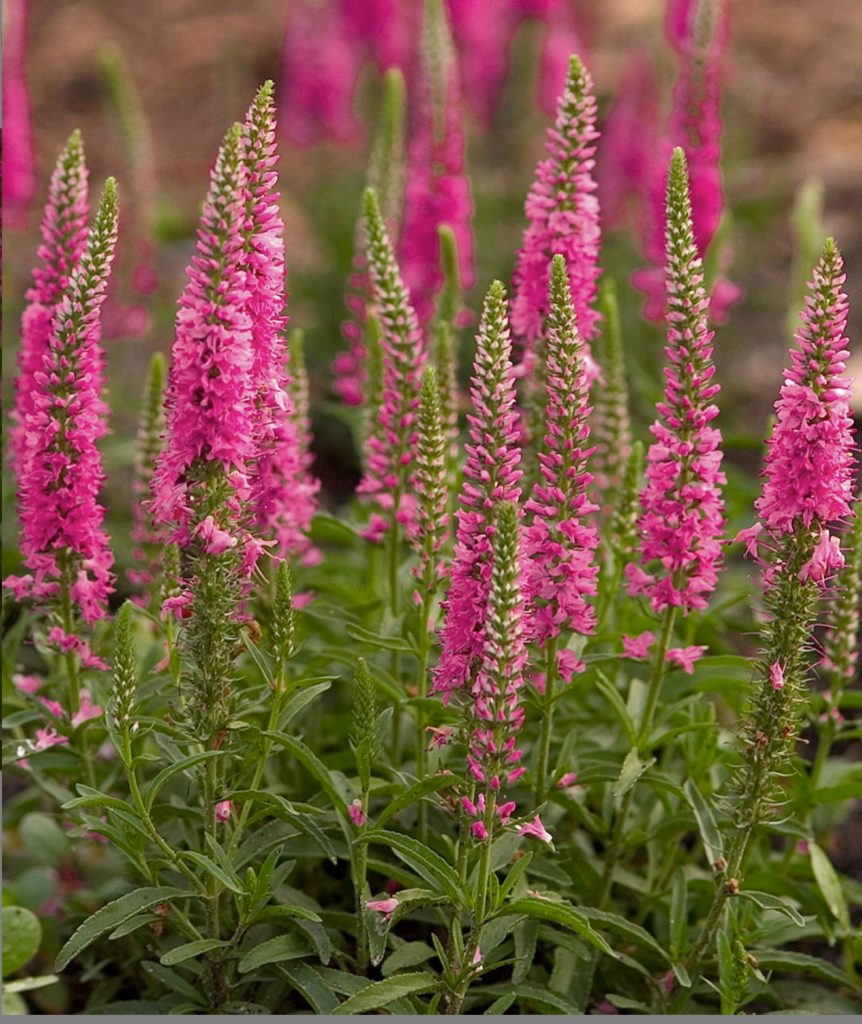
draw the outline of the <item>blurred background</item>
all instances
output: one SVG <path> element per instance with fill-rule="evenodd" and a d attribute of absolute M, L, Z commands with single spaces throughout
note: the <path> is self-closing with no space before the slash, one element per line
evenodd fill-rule
<path fill-rule="evenodd" d="M 128 491 L 138 398 L 151 352 L 169 352 L 176 298 L 181 291 L 210 167 L 225 129 L 243 114 L 260 82 L 273 77 L 284 96 L 287 76 L 304 74 L 301 58 L 285 61 L 285 30 L 304 31 L 289 0 L 33 0 L 4 0 L 4 63 L 18 61 L 30 95 L 35 166 L 33 199 L 18 210 L 4 209 L 3 323 L 4 401 L 8 409 L 21 311 L 38 240 L 38 225 L 52 163 L 72 128 L 83 130 L 93 202 L 106 175 L 118 177 L 121 191 L 121 238 L 106 334 L 113 431 L 104 448 L 108 472 L 108 526 L 115 538 L 120 580 L 128 563 Z M 858 0 L 761 0 L 756 4 L 732 3 L 730 41 L 724 61 L 722 166 L 727 207 L 722 271 L 744 291 L 716 333 L 716 359 L 724 392 L 722 424 L 738 486 L 733 492 L 731 512 L 742 512 L 753 497 L 762 440 L 790 343 L 789 308 L 797 299 L 799 268 L 794 268 L 794 201 L 816 206 L 822 181 L 823 229 L 836 236 L 845 256 L 851 305 L 851 338 L 858 337 L 862 294 L 862 29 Z M 466 303 L 475 311 L 492 277 L 509 281 L 524 225 L 523 204 L 551 117 L 539 106 L 542 54 L 556 30 L 580 49 L 596 81 L 601 119 L 612 109 L 633 52 L 647 53 L 654 69 L 659 107 L 666 112 L 677 68 L 663 31 L 665 0 L 559 0 L 556 19 L 525 15 L 514 30 L 502 93 L 489 118 L 467 114 L 467 162 L 473 188 L 476 284 Z M 357 456 L 341 403 L 332 391 L 331 361 L 343 347 L 344 293 L 381 77 L 373 62 L 361 59 L 344 142 L 281 137 L 280 180 L 286 231 L 291 326 L 304 328 L 312 385 L 316 464 L 330 508 L 347 499 L 357 479 Z M 602 265 L 617 281 L 623 307 L 634 410 L 643 435 L 659 390 L 661 330 L 641 318 L 642 297 L 627 279 L 645 261 L 637 235 L 625 222 L 605 231 Z M 4 516 L 4 574 L 15 568 L 14 517 Z M 316 66 L 340 59 L 329 41 L 305 40 Z M 4 161 L 9 160 L 9 118 L 4 119 Z M 471 353 L 470 329 L 464 331 L 464 364 Z M 419 0 L 396 0 L 397 7 L 416 8 Z"/>

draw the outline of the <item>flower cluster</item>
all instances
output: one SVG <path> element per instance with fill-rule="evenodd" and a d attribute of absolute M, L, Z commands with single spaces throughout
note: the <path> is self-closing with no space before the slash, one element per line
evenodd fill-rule
<path fill-rule="evenodd" d="M 655 439 L 648 450 L 645 488 L 641 497 L 643 513 L 639 522 L 643 564 L 659 563 L 652 574 L 631 562 L 626 569 L 631 595 L 646 594 L 656 614 L 671 606 L 685 612 L 706 607 L 708 595 L 714 590 L 721 561 L 721 539 L 724 525 L 723 504 L 719 487 L 726 481 L 721 471 L 720 431 L 709 425 L 719 413 L 713 400 L 720 387 L 713 382 L 712 335 L 706 322 L 709 300 L 704 291 L 702 265 L 694 243 L 685 159 L 679 148 L 674 153 L 668 177 L 667 202 L 667 311 L 668 334 L 665 400 L 657 405 L 660 417 L 651 428 Z"/>

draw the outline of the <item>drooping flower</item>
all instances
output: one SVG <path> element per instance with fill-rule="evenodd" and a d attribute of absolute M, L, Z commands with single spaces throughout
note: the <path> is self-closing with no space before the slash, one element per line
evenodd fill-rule
<path fill-rule="evenodd" d="M 89 691 L 84 687 L 80 692 L 80 705 L 77 711 L 73 712 L 70 719 L 72 727 L 76 728 L 83 723 L 92 719 L 101 717 L 103 713 L 103 708 L 93 703 Z"/>
<path fill-rule="evenodd" d="M 566 87 L 560 99 L 555 126 L 548 131 L 547 150 L 550 156 L 538 164 L 535 181 L 526 200 L 526 212 L 529 223 L 517 258 L 511 316 L 513 332 L 523 346 L 526 373 L 533 369 L 533 353 L 537 340 L 543 335 L 545 319 L 548 313 L 550 264 L 553 256 L 559 253 L 566 258 L 577 327 L 589 354 L 589 344 L 595 335 L 598 316 L 594 308 L 599 274 L 598 258 L 601 239 L 596 185 L 592 175 L 595 162 L 596 110 L 592 79 L 579 58 L 572 56 Z"/>
<path fill-rule="evenodd" d="M 41 227 L 42 242 L 37 253 L 39 263 L 33 272 L 33 284 L 26 294 L 27 304 L 22 321 L 21 349 L 18 356 L 19 372 L 15 382 L 15 407 L 11 414 L 14 424 L 9 431 L 9 462 L 21 481 L 26 475 L 26 420 L 36 412 L 39 392 L 37 377 L 45 371 L 44 362 L 48 353 L 54 315 L 61 298 L 68 286 L 70 277 L 79 262 L 87 241 L 87 173 L 81 136 L 76 130 L 70 137 L 59 156 L 52 175 Z M 9 141 L 7 136 L 6 151 L 8 159 Z"/>
<path fill-rule="evenodd" d="M 27 87 L 25 64 L 27 40 L 28 0 L 11 0 L 4 8 L 3 26 L 2 93 L 2 129 L 3 139 L 2 198 L 3 220 L 6 227 L 23 226 L 25 215 L 36 189 L 36 172 L 29 92 Z"/>
<path fill-rule="evenodd" d="M 754 502 L 767 529 L 774 535 L 789 534 L 799 525 L 819 532 L 833 522 L 849 518 L 854 460 L 853 426 L 848 406 L 852 383 L 845 375 L 847 339 L 845 335 L 848 308 L 847 297 L 842 288 L 845 278 L 841 254 L 831 238 L 814 272 L 796 339 L 799 348 L 791 350 L 791 362 L 775 406 L 777 421 L 770 440 L 763 470 L 763 494 Z"/>
<path fill-rule="evenodd" d="M 674 152 L 668 179 L 667 212 L 667 268 L 668 336 L 665 398 L 658 406 L 659 417 L 651 428 L 655 439 L 647 454 L 646 485 L 641 495 L 642 515 L 638 524 L 643 565 L 656 566 L 651 574 L 630 563 L 626 568 L 630 594 L 647 594 L 656 614 L 668 607 L 680 607 L 684 613 L 706 607 L 708 595 L 714 590 L 721 561 L 721 539 L 724 526 L 723 503 L 719 486 L 726 481 L 721 470 L 720 431 L 709 425 L 719 413 L 713 400 L 720 388 L 713 383 L 712 334 L 707 325 L 708 298 L 704 292 L 702 265 L 693 238 L 685 159 L 681 149 Z"/>
<path fill-rule="evenodd" d="M 192 530 L 204 517 L 196 510 L 202 496 L 216 479 L 228 482 L 233 495 L 222 511 L 222 528 L 235 524 L 240 515 L 240 503 L 249 502 L 252 492 L 252 469 L 258 456 L 255 363 L 248 288 L 243 267 L 244 194 L 240 156 L 241 126 L 235 125 L 226 136 L 213 169 L 198 236 L 197 253 L 187 269 L 188 282 L 180 299 L 166 400 L 167 441 L 154 470 L 152 512 L 156 521 L 176 527 L 175 541 L 188 544 Z"/>
<path fill-rule="evenodd" d="M 215 815 L 217 821 L 223 823 L 229 821 L 232 813 L 233 806 L 231 800 L 222 800 L 215 804 Z"/>
<path fill-rule="evenodd" d="M 584 598 L 595 594 L 598 568 L 593 558 L 599 539 L 590 517 L 598 508 L 588 498 L 587 490 L 593 478 L 587 470 L 589 449 L 588 398 L 589 386 L 584 359 L 584 348 L 576 324 L 565 258 L 559 254 L 553 258 L 547 331 L 546 404 L 543 447 L 538 450 L 542 476 L 524 507 L 529 517 L 525 535 L 526 571 L 525 588 L 530 608 L 530 635 L 542 649 L 564 630 L 584 635 L 595 630 L 595 611 Z"/>
<path fill-rule="evenodd" d="M 97 500 L 104 476 L 97 441 L 106 433 L 105 406 L 101 398 L 103 357 L 100 347 L 100 313 L 115 248 L 117 227 L 117 196 L 115 180 L 108 178 L 86 246 L 57 304 L 40 372 L 34 373 L 35 395 L 22 425 L 24 433 L 21 444 L 26 472 L 19 485 L 21 549 L 28 575 L 8 578 L 6 584 L 20 597 L 30 596 L 41 603 L 64 590 L 90 624 L 104 616 L 107 598 L 112 589 L 112 556 L 107 535 L 102 528 L 104 510 Z"/>
<path fill-rule="evenodd" d="M 398 522 L 409 523 L 412 518 L 412 504 L 408 486 L 413 470 L 416 435 L 415 422 L 419 399 L 420 378 L 425 359 L 423 339 L 384 224 L 375 194 L 370 188 L 365 194 L 365 227 L 368 261 L 381 330 L 380 344 L 383 356 L 383 391 L 377 431 L 369 440 L 368 467 L 358 490 L 360 494 L 372 498 Z"/>
<path fill-rule="evenodd" d="M 415 88 L 416 106 L 408 148 L 408 162 L 401 255 L 404 278 L 420 323 L 426 323 L 434 313 L 433 298 L 443 284 L 438 227 L 446 223 L 456 235 L 461 279 L 466 288 L 471 287 L 474 280 L 471 225 L 472 201 L 464 164 L 465 144 L 458 68 L 443 0 L 426 0 L 422 36 L 422 58 Z"/>
<path fill-rule="evenodd" d="M 479 328 L 471 389 L 473 413 L 468 415 L 471 443 L 466 445 L 467 459 L 457 519 L 456 544 L 447 595 L 441 604 L 446 616 L 440 635 L 442 650 L 435 680 L 435 691 L 447 693 L 472 684 L 483 655 L 492 566 L 492 537 L 495 526 L 495 505 L 501 501 L 517 501 L 521 495 L 518 482 L 521 477 L 514 381 L 504 286 L 495 281 L 488 292 Z"/>
<path fill-rule="evenodd" d="M 524 824 L 518 828 L 518 836 L 534 836 L 544 842 L 551 844 L 553 837 L 544 826 L 538 813 L 532 822 Z"/>

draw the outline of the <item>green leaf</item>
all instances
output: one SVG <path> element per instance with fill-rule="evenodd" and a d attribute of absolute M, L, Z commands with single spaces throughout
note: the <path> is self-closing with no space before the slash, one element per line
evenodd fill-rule
<path fill-rule="evenodd" d="M 430 794 L 463 783 L 463 779 L 458 776 L 450 774 L 446 775 L 440 774 L 428 777 L 416 783 L 401 793 L 381 812 L 375 824 L 375 828 L 380 828 L 390 819 L 400 811 Z"/>
<path fill-rule="evenodd" d="M 338 1001 L 322 979 L 318 970 L 303 962 L 291 962 L 281 964 L 277 970 L 287 978 L 290 983 L 319 1015 L 330 1015 L 338 1005 Z"/>
<path fill-rule="evenodd" d="M 723 840 L 708 802 L 698 788 L 693 779 L 689 778 L 685 783 L 684 788 L 685 795 L 693 811 L 706 852 L 709 863 L 713 865 L 723 857 Z"/>
<path fill-rule="evenodd" d="M 599 670 L 596 680 L 597 687 L 606 699 L 610 703 L 623 727 L 630 744 L 634 746 L 637 740 L 637 732 L 635 726 L 623 700 L 615 685 Z"/>
<path fill-rule="evenodd" d="M 171 966 L 199 956 L 216 948 L 229 946 L 228 942 L 216 939 L 203 939 L 190 942 L 174 948 L 163 955 L 159 962 L 165 966 Z"/>
<path fill-rule="evenodd" d="M 280 918 L 293 918 L 305 920 L 318 923 L 322 920 L 319 915 L 312 910 L 297 906 L 278 905 L 265 907 L 261 912 L 256 915 L 254 919 L 254 923 L 266 920 L 276 920 Z"/>
<path fill-rule="evenodd" d="M 238 895 L 243 895 L 247 892 L 243 886 L 210 858 L 203 854 L 193 851 L 184 851 L 182 856 L 201 867 L 224 886 Z"/>
<path fill-rule="evenodd" d="M 315 685 L 302 687 L 289 698 L 280 712 L 277 725 L 278 732 L 284 731 L 288 725 L 298 713 L 323 693 L 330 689 L 332 680 L 326 680 Z"/>
<path fill-rule="evenodd" d="M 42 926 L 36 915 L 31 911 L 22 907 L 8 906 L 2 908 L 2 974 L 4 978 L 22 968 L 38 951 L 42 937 Z"/>
<path fill-rule="evenodd" d="M 740 898 L 746 899 L 754 903 L 762 909 L 776 911 L 785 915 L 800 927 L 804 926 L 804 918 L 794 907 L 783 898 L 768 893 L 752 890 L 742 890 L 736 895 Z"/>
<path fill-rule="evenodd" d="M 613 957 L 618 956 L 602 936 L 593 930 L 588 920 L 569 904 L 536 897 L 525 897 L 506 904 L 502 910 L 507 914 L 525 914 L 531 917 L 554 922 L 568 928 L 585 939 L 603 952 Z"/>
<path fill-rule="evenodd" d="M 437 980 L 429 974 L 422 971 L 393 976 L 373 983 L 341 1004 L 332 1012 L 339 1015 L 363 1013 L 390 1005 L 394 1001 L 419 992 L 427 992 L 437 987 Z"/>
<path fill-rule="evenodd" d="M 522 982 L 517 986 L 516 997 L 518 1004 L 538 1009 L 543 1013 L 562 1015 L 582 1016 L 581 1011 L 575 1003 L 549 988 L 544 988 L 537 985 Z M 483 994 L 497 998 L 511 994 L 509 986 L 495 985 L 482 989 Z"/>
<path fill-rule="evenodd" d="M 649 950 L 656 954 L 670 966 L 672 962 L 671 957 L 658 943 L 652 935 L 639 925 L 613 913 L 593 908 L 581 907 L 580 911 L 589 921 L 601 926 L 607 930 Z"/>
<path fill-rule="evenodd" d="M 527 870 L 533 857 L 533 851 L 529 851 L 515 863 L 500 886 L 498 896 L 498 907 L 506 899 L 517 883 Z"/>
<path fill-rule="evenodd" d="M 346 804 L 339 793 L 328 770 L 312 751 L 298 738 L 277 732 L 266 731 L 262 734 L 284 747 L 300 761 L 303 765 L 317 780 L 343 819 L 347 816 Z"/>
<path fill-rule="evenodd" d="M 848 906 L 842 888 L 840 879 L 826 853 L 815 842 L 809 841 L 809 850 L 813 873 L 821 892 L 832 915 L 847 928 L 851 927 Z"/>
<path fill-rule="evenodd" d="M 376 648 L 416 655 L 419 653 L 415 646 L 400 637 L 387 636 L 367 630 L 357 625 L 348 624 L 346 630 L 349 636 Z"/>
<path fill-rule="evenodd" d="M 441 856 L 419 841 L 402 833 L 376 829 L 361 836 L 359 841 L 386 845 L 393 849 L 400 858 L 413 868 L 430 884 L 439 886 L 456 904 L 469 905 L 470 901 L 466 892 L 462 889 L 460 881 L 454 869 Z"/>
<path fill-rule="evenodd" d="M 801 973 L 844 987 L 858 990 L 859 984 L 847 973 L 826 960 L 805 954 L 783 950 L 765 949 L 754 949 L 750 951 L 757 961 L 758 967 L 762 970 L 775 970 L 784 972 Z"/>
<path fill-rule="evenodd" d="M 626 756 L 621 767 L 620 775 L 613 788 L 613 796 L 618 799 L 631 790 L 641 776 L 656 762 L 656 758 L 652 757 L 645 761 L 641 761 L 637 748 L 633 747 Z"/>
<path fill-rule="evenodd" d="M 513 992 L 507 995 L 498 997 L 485 1011 L 483 1015 L 503 1015 L 514 1004 L 516 997 Z"/>
<path fill-rule="evenodd" d="M 299 959 L 310 954 L 306 943 L 303 938 L 295 934 L 290 933 L 281 935 L 263 942 L 244 955 L 238 966 L 239 973 L 244 974 L 263 966 L 288 960 Z"/>
<path fill-rule="evenodd" d="M 134 812 L 134 808 L 124 800 L 106 795 L 99 791 L 83 785 L 78 785 L 78 790 L 82 795 L 63 804 L 61 809 L 72 810 L 85 807 L 100 806 L 116 809 L 126 812 Z"/>
<path fill-rule="evenodd" d="M 153 780 L 144 792 L 144 800 L 147 810 L 151 809 L 156 796 L 163 786 L 172 778 L 212 758 L 224 755 L 225 750 L 208 750 L 191 755 L 163 769 Z"/>
<path fill-rule="evenodd" d="M 81 924 L 62 948 L 55 961 L 55 971 L 61 971 L 78 955 L 101 936 L 138 914 L 155 906 L 172 900 L 190 898 L 198 894 L 193 892 L 168 886 L 144 887 L 124 895 L 104 906 Z"/>
<path fill-rule="evenodd" d="M 18 979 L 13 981 L 4 982 L 3 987 L 3 993 L 18 993 L 26 991 L 30 991 L 48 986 L 55 983 L 60 979 L 54 974 L 50 975 Z"/>
<path fill-rule="evenodd" d="M 8 992 L 4 989 L 2 993 L 2 1016 L 17 1015 L 27 1015 L 29 1011 L 26 1003 L 22 997 L 18 994 Z"/>
<path fill-rule="evenodd" d="M 154 961 L 145 961 L 140 964 L 142 970 L 171 991 L 181 994 L 196 1004 L 202 1004 L 206 998 L 205 994 L 193 985 L 184 977 L 175 971 Z"/>
<path fill-rule="evenodd" d="M 414 967 L 427 961 L 436 955 L 435 950 L 424 942 L 415 941 L 406 943 L 393 952 L 384 962 L 381 971 L 385 978 L 405 968 Z"/>
<path fill-rule="evenodd" d="M 687 882 L 684 869 L 680 867 L 674 875 L 669 918 L 670 942 L 670 955 L 672 960 L 677 961 L 683 957 L 687 949 Z"/>

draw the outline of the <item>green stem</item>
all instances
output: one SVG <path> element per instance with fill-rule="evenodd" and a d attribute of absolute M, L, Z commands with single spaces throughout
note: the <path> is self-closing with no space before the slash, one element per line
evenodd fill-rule
<path fill-rule="evenodd" d="M 420 781 L 427 775 L 427 757 L 425 732 L 426 722 L 425 700 L 427 695 L 427 668 L 429 648 L 429 632 L 428 625 L 434 593 L 426 589 L 422 604 L 419 641 L 419 667 L 418 690 L 419 704 L 416 717 L 417 737 L 417 774 Z M 427 837 L 427 806 L 424 800 L 419 803 L 418 815 L 419 837 L 424 844 Z"/>
<path fill-rule="evenodd" d="M 206 766 L 204 804 L 206 834 L 215 842 L 217 841 L 217 821 L 216 812 L 218 775 L 216 765 L 217 758 L 210 758 Z M 221 887 L 214 876 L 208 883 L 208 895 L 205 901 L 207 929 L 208 938 L 221 939 L 220 908 Z M 207 955 L 213 989 L 213 1004 L 217 1010 L 227 1000 L 227 987 L 224 972 L 224 964 L 220 952 L 216 951 Z"/>
<path fill-rule="evenodd" d="M 362 841 L 356 850 L 354 865 L 356 901 L 357 931 L 357 968 L 362 975 L 367 974 L 369 959 L 368 938 L 365 920 L 365 913 L 364 898 L 367 879 L 368 844 Z M 361 798 L 362 813 L 367 816 L 367 793 L 363 791 Z"/>
<path fill-rule="evenodd" d="M 676 612 L 675 607 L 669 606 L 665 610 L 662 625 L 662 631 L 653 666 L 653 672 L 639 732 L 639 746 L 643 746 L 649 737 L 665 674 L 666 666 L 666 656 L 670 644 Z"/>
<path fill-rule="evenodd" d="M 545 690 L 542 703 L 542 726 L 539 751 L 539 757 L 536 778 L 535 797 L 537 805 L 541 805 L 545 799 L 547 791 L 546 785 L 547 781 L 551 742 L 553 731 L 553 713 L 555 701 L 556 661 L 557 638 L 552 638 L 547 645 L 546 656 Z"/>

